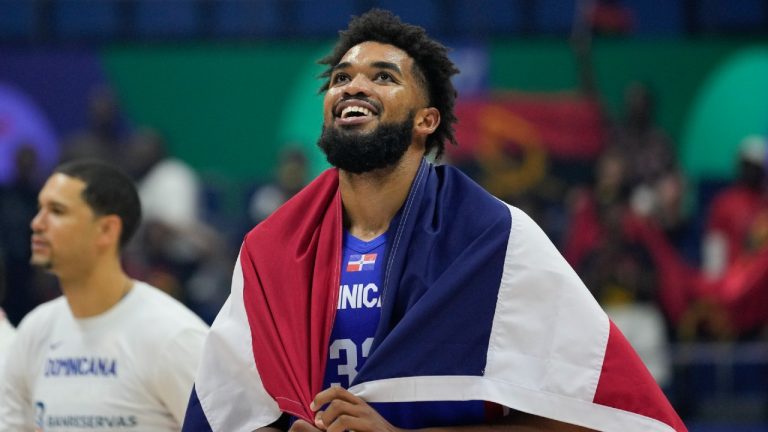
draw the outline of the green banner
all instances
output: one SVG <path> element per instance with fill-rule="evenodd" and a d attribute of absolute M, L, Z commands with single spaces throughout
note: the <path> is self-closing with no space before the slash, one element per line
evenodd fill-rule
<path fill-rule="evenodd" d="M 105 68 L 116 88 L 129 118 L 137 125 L 155 126 L 167 135 L 171 152 L 205 173 L 220 175 L 236 181 L 261 181 L 271 178 L 280 147 L 300 145 L 307 149 L 314 174 L 326 166 L 314 144 L 321 128 L 321 96 L 316 93 L 321 82 L 315 78 L 322 69 L 315 62 L 330 49 L 330 41 L 297 41 L 265 44 L 142 45 L 108 47 L 103 54 Z M 743 46 L 739 41 L 610 40 L 596 42 L 593 55 L 597 83 L 609 112 L 619 113 L 625 85 L 634 80 L 647 81 L 657 93 L 658 122 L 677 140 L 693 100 L 706 77 L 723 59 Z M 574 56 L 566 40 L 494 40 L 489 46 L 490 59 L 489 82 L 493 89 L 543 92 L 577 89 L 578 85 Z"/>
<path fill-rule="evenodd" d="M 766 135 L 768 131 L 768 48 L 756 47 L 738 52 L 728 59 L 709 76 L 695 100 L 684 127 L 680 147 L 682 160 L 689 176 L 696 180 L 703 177 L 716 178 L 731 178 L 735 172 L 738 150 L 741 140 L 748 135 L 757 134 Z"/>

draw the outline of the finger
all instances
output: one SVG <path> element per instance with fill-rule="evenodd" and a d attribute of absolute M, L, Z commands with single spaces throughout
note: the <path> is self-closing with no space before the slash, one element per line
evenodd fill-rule
<path fill-rule="evenodd" d="M 315 425 L 320 428 L 325 428 L 335 422 L 338 417 L 345 415 L 359 417 L 362 413 L 361 405 L 354 404 L 340 399 L 336 399 L 331 401 L 326 409 L 317 413 L 315 417 Z"/>
<path fill-rule="evenodd" d="M 342 432 L 346 431 L 365 432 L 372 432 L 373 429 L 371 423 L 361 418 L 350 415 L 344 414 L 334 419 L 336 420 L 325 429 L 326 432 Z"/>
<path fill-rule="evenodd" d="M 300 419 L 294 422 L 290 427 L 289 432 L 316 432 L 320 431 L 320 430 L 308 422 Z"/>
<path fill-rule="evenodd" d="M 334 400 L 343 400 L 352 403 L 360 403 L 364 401 L 345 389 L 335 386 L 324 390 L 317 394 L 310 405 L 310 409 L 316 411 L 326 404 Z"/>

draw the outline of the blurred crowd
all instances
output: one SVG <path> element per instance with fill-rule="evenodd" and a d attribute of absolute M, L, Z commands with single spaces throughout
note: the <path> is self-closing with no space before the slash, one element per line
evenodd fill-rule
<path fill-rule="evenodd" d="M 673 370 L 670 345 L 691 342 L 765 342 L 768 338 L 768 187 L 766 181 L 767 141 L 764 135 L 745 136 L 734 159 L 737 175 L 732 181 L 717 181 L 707 187 L 690 183 L 677 158 L 674 141 L 654 120 L 655 96 L 646 85 L 634 81 L 626 87 L 623 111 L 619 116 L 606 113 L 603 149 L 590 167 L 571 170 L 564 161 L 550 161 L 547 176 L 521 191 L 516 190 L 499 198 L 522 208 L 538 221 L 612 319 L 628 338 L 662 386 L 671 385 Z M 484 176 L 471 161 L 469 170 L 482 184 Z"/>

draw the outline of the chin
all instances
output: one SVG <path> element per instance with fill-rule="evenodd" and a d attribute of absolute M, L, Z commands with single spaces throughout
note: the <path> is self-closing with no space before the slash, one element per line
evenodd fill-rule
<path fill-rule="evenodd" d="M 30 260 L 30 264 L 35 267 L 37 267 L 46 270 L 51 270 L 53 266 L 52 260 L 50 258 L 42 257 L 37 257 L 33 256 Z"/>
<path fill-rule="evenodd" d="M 355 125 L 333 126 L 333 127 L 342 133 L 352 135 L 369 135 L 375 132 L 378 126 L 369 122 L 365 124 L 359 125 Z"/>

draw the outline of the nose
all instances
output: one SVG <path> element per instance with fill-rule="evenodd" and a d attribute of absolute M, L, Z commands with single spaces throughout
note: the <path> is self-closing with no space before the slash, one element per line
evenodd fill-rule
<path fill-rule="evenodd" d="M 44 220 L 43 211 L 41 208 L 32 219 L 30 223 L 30 228 L 31 228 L 33 232 L 38 232 L 42 230 L 44 226 Z"/>
<path fill-rule="evenodd" d="M 364 74 L 360 73 L 355 75 L 349 83 L 344 88 L 344 95 L 347 96 L 362 95 L 369 96 L 371 92 L 370 87 L 371 82 Z"/>

